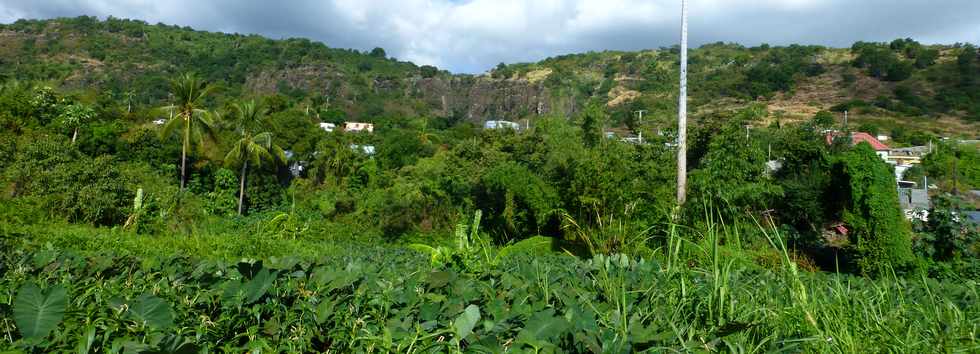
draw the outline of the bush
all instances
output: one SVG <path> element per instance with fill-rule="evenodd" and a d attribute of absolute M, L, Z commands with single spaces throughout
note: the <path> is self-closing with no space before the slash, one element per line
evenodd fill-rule
<path fill-rule="evenodd" d="M 532 235 L 540 234 L 542 229 L 552 218 L 559 205 L 559 196 L 547 183 L 524 166 L 514 162 L 506 162 L 492 168 L 482 178 L 478 187 L 477 207 L 484 211 L 492 232 L 504 241 Z"/>
<path fill-rule="evenodd" d="M 67 142 L 59 138 L 41 138 L 22 146 L 6 174 L 7 180 L 13 182 L 15 195 L 37 199 L 51 214 L 61 216 L 72 222 L 83 222 L 101 225 L 115 225 L 124 221 L 132 205 L 134 191 L 126 190 L 130 184 L 120 172 L 118 163 L 111 156 L 103 156 L 93 159 L 82 154 Z"/>

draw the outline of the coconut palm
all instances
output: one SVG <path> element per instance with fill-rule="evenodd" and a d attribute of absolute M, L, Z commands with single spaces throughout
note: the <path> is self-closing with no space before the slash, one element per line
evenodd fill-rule
<path fill-rule="evenodd" d="M 215 87 L 191 74 L 186 74 L 171 82 L 171 96 L 174 100 L 173 104 L 161 108 L 170 112 L 171 117 L 163 127 L 162 135 L 167 138 L 176 130 L 181 130 L 182 134 L 181 178 L 180 183 L 181 190 L 185 189 L 186 177 L 186 163 L 188 150 L 192 142 L 202 146 L 205 138 L 214 138 L 214 114 L 203 108 L 205 99 L 214 91 Z"/>
<path fill-rule="evenodd" d="M 238 214 L 242 215 L 246 179 L 248 168 L 250 164 L 256 167 L 261 167 L 263 162 L 280 162 L 284 163 L 286 159 L 284 151 L 277 145 L 272 142 L 272 133 L 264 132 L 252 135 L 254 131 L 260 130 L 265 124 L 265 110 L 257 106 L 253 100 L 236 104 L 233 107 L 234 114 L 232 121 L 241 137 L 233 146 L 225 158 L 225 162 L 230 166 L 240 166 L 241 170 L 240 185 L 240 191 L 238 203 Z"/>

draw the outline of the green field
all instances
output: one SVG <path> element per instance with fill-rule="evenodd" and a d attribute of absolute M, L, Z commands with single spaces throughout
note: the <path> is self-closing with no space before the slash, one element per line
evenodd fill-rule
<path fill-rule="evenodd" d="M 659 251 L 649 260 L 616 255 L 583 259 L 550 252 L 548 243 L 507 249 L 479 247 L 479 241 L 465 248 L 452 248 L 452 256 L 435 262 L 428 255 L 403 247 L 344 243 L 298 242 L 302 248 L 322 250 L 292 257 L 298 241 L 263 240 L 240 234 L 238 244 L 259 243 L 254 249 L 241 248 L 242 258 L 230 260 L 223 250 L 194 249 L 195 240 L 127 235 L 103 229 L 73 228 L 51 231 L 27 228 L 5 232 L 0 277 L 1 348 L 36 352 L 127 352 L 181 353 L 212 352 L 597 352 L 609 353 L 681 351 L 706 352 L 975 352 L 979 350 L 980 296 L 976 279 L 940 282 L 930 279 L 886 276 L 876 279 L 801 271 L 776 249 L 758 251 L 771 257 L 767 269 L 743 258 L 746 251 L 718 245 L 724 232 L 697 242 L 677 235 L 673 251 Z"/>

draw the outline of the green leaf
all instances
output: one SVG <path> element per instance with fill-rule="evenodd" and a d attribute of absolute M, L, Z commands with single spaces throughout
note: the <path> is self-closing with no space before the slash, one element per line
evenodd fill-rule
<path fill-rule="evenodd" d="M 89 325 L 86 329 L 85 334 L 79 338 L 78 343 L 76 347 L 76 352 L 79 354 L 87 354 L 90 352 L 95 340 L 96 329 L 94 325 Z"/>
<path fill-rule="evenodd" d="M 276 277 L 275 274 L 264 268 L 257 273 L 250 281 L 244 284 L 243 288 L 245 295 L 245 304 L 250 304 L 255 302 L 261 298 L 266 293 L 273 283 Z"/>
<path fill-rule="evenodd" d="M 518 335 L 518 339 L 522 341 L 529 342 L 546 341 L 554 338 L 560 335 L 568 329 L 570 325 L 565 319 L 554 316 L 555 311 L 553 308 L 535 313 L 526 323 L 525 326 Z"/>
<path fill-rule="evenodd" d="M 471 304 L 456 318 L 453 325 L 455 329 L 456 337 L 458 340 L 462 340 L 471 334 L 475 326 L 481 317 L 479 307 L 475 305 Z"/>
<path fill-rule="evenodd" d="M 512 254 L 530 252 L 540 252 L 545 253 L 551 250 L 554 240 L 554 238 L 542 236 L 536 236 L 529 238 L 502 248 L 499 252 L 497 256 L 498 259 L 502 259 L 507 257 Z"/>
<path fill-rule="evenodd" d="M 149 326 L 158 329 L 163 329 L 173 325 L 174 319 L 174 314 L 169 303 L 158 297 L 148 294 L 144 294 L 137 298 L 130 308 L 130 316 L 136 321 L 144 323 Z"/>
<path fill-rule="evenodd" d="M 43 338 L 62 321 L 67 305 L 66 289 L 60 285 L 53 287 L 45 293 L 34 284 L 25 284 L 20 290 L 13 304 L 13 312 L 14 320 L 22 336 L 26 338 Z"/>

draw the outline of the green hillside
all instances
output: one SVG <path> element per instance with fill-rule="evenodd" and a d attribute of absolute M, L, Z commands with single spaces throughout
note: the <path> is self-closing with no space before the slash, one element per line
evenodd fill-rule
<path fill-rule="evenodd" d="M 158 24 L 153 26 L 136 20 L 79 18 L 36 21 L 24 20 L 0 27 L 0 78 L 47 81 L 64 89 L 88 89 L 90 95 L 129 99 L 140 105 L 156 106 L 167 100 L 167 79 L 177 73 L 194 72 L 223 88 L 215 99 L 220 104 L 229 96 L 282 94 L 290 103 L 356 120 L 381 121 L 392 115 L 429 116 L 479 121 L 490 119 L 528 120 L 547 113 L 574 114 L 593 101 L 603 104 L 616 125 L 636 127 L 632 110 L 650 110 L 650 129 L 667 128 L 676 108 L 677 54 L 675 47 L 637 52 L 608 52 L 564 55 L 529 64 L 500 65 L 485 75 L 458 75 L 389 58 L 381 48 L 368 52 L 331 48 L 305 39 L 273 40 L 254 35 L 214 33 Z M 691 105 L 695 117 L 729 113 L 752 104 L 763 104 L 768 110 L 762 122 L 807 120 L 820 110 L 850 110 L 855 123 L 874 123 L 886 134 L 900 127 L 956 136 L 976 135 L 980 113 L 979 61 L 974 46 L 960 44 L 925 46 L 911 40 L 897 40 L 891 43 L 856 43 L 852 49 L 838 49 L 816 46 L 754 47 L 717 43 L 696 48 L 690 53 Z"/>

